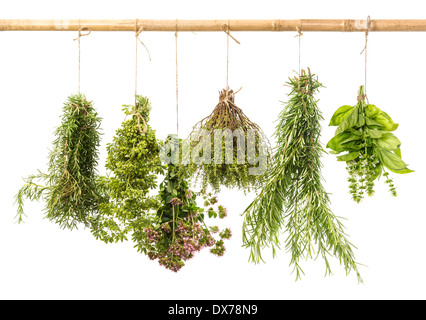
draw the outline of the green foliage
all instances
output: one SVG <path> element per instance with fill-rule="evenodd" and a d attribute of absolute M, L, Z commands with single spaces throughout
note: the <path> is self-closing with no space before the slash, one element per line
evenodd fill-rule
<path fill-rule="evenodd" d="M 208 161 L 201 161 L 201 163 L 196 165 L 197 170 L 196 179 L 201 181 L 203 187 L 211 187 L 215 192 L 219 192 L 221 186 L 240 189 L 246 192 L 259 187 L 264 180 L 264 173 L 267 169 L 269 158 L 269 144 L 268 140 L 259 126 L 251 121 L 235 103 L 235 93 L 231 90 L 226 89 L 220 92 L 219 102 L 211 114 L 207 117 L 203 119 L 195 126 L 193 131 L 190 136 L 192 153 L 197 153 L 201 158 L 207 155 L 204 152 L 207 148 L 212 157 L 207 156 Z M 229 131 L 232 135 L 232 146 L 227 145 L 225 138 L 220 140 L 216 147 L 214 142 L 219 140 L 215 134 L 215 130 Z M 251 133 L 253 133 L 254 146 L 252 146 L 253 152 L 248 152 L 250 147 L 248 142 Z M 210 139 L 206 141 L 201 138 L 204 132 L 208 133 Z M 263 156 L 264 161 L 258 158 Z"/>
<path fill-rule="evenodd" d="M 337 126 L 336 133 L 334 137 L 328 142 L 327 147 L 333 150 L 332 153 L 337 154 L 344 152 L 349 152 L 337 157 L 338 161 L 345 161 L 347 164 L 349 188 L 353 200 L 359 203 L 364 197 L 365 192 L 371 197 L 374 193 L 374 180 L 379 179 L 382 174 L 386 177 L 385 183 L 388 184 L 390 193 L 395 197 L 397 194 L 393 182 L 385 168 L 395 173 L 404 174 L 412 172 L 401 158 L 400 141 L 391 131 L 395 131 L 398 127 L 398 124 L 394 123 L 391 117 L 374 105 L 365 103 L 364 86 L 361 86 L 358 93 L 358 103 L 354 106 L 342 106 L 333 115 L 330 122 L 330 126 Z"/>
<path fill-rule="evenodd" d="M 64 105 L 61 120 L 61 124 L 56 130 L 52 149 L 49 155 L 48 173 L 39 172 L 24 179 L 25 183 L 16 196 L 16 202 L 18 206 L 18 222 L 22 221 L 24 216 L 23 205 L 24 198 L 35 200 L 43 199 L 46 204 L 44 210 L 47 218 L 65 228 L 73 229 L 80 223 L 88 224 L 96 211 L 100 200 L 96 180 L 97 173 L 96 169 L 98 158 L 98 149 L 100 142 L 99 126 L 101 121 L 91 102 L 82 94 L 70 95 Z"/>
<path fill-rule="evenodd" d="M 219 227 L 208 227 L 205 222 L 205 212 L 207 208 L 209 218 L 220 216 L 222 218 L 226 216 L 219 213 L 227 210 L 221 206 L 214 208 L 218 201 L 216 197 L 203 191 L 198 193 L 190 190 L 188 180 L 190 176 L 185 168 L 169 163 L 166 177 L 160 185 L 159 196 L 161 204 L 150 224 L 132 235 L 138 251 L 148 254 L 149 259 L 156 260 L 163 266 L 175 272 L 179 271 L 189 259 L 193 258 L 194 254 L 207 247 L 211 247 L 210 252 L 219 256 L 224 255 L 225 249 L 223 239 L 229 239 L 231 235 L 230 229 L 225 229 L 221 232 L 219 241 L 212 234 L 219 232 Z M 197 205 L 197 197 L 202 197 L 204 204 L 204 208 Z"/>
<path fill-rule="evenodd" d="M 125 120 L 117 131 L 112 143 L 107 145 L 108 156 L 106 161 L 106 165 L 109 175 L 99 177 L 97 181 L 102 195 L 102 202 L 99 207 L 98 215 L 92 219 L 92 234 L 97 238 L 107 243 L 127 240 L 127 234 L 136 228 L 140 228 L 149 222 L 148 213 L 152 210 L 156 210 L 159 206 L 159 200 L 148 192 L 157 188 L 157 174 L 164 174 L 164 168 L 159 159 L 161 143 L 156 139 L 155 132 L 148 124 L 151 107 L 148 98 L 137 96 L 137 109 L 130 105 L 124 105 L 123 112 L 132 119 Z M 140 126 L 140 117 L 142 117 L 146 127 L 146 131 Z"/>
<path fill-rule="evenodd" d="M 286 230 L 287 236 L 285 247 L 292 255 L 291 262 L 296 273 L 296 279 L 300 278 L 303 272 L 300 265 L 300 260 L 306 258 L 314 258 L 319 255 L 325 260 L 326 274 L 332 274 L 328 260 L 329 255 L 335 256 L 345 268 L 346 272 L 355 271 L 360 282 L 361 280 L 354 257 L 352 245 L 346 238 L 343 226 L 339 220 L 332 212 L 329 206 L 329 197 L 322 184 L 321 165 L 320 159 L 324 152 L 320 140 L 322 114 L 318 108 L 314 95 L 322 85 L 310 72 L 306 73 L 302 70 L 301 74 L 297 77 L 291 78 L 288 84 L 291 88 L 290 97 L 279 117 L 275 132 L 277 142 L 271 165 L 264 183 L 257 196 L 244 212 L 243 235 L 244 245 L 250 249 L 250 260 L 257 263 L 262 260 L 262 248 L 271 247 L 274 257 L 280 245 L 280 237 L 282 229 Z M 340 120 L 336 116 L 333 121 L 338 124 Z M 347 112 L 349 108 L 343 108 L 340 113 Z"/>

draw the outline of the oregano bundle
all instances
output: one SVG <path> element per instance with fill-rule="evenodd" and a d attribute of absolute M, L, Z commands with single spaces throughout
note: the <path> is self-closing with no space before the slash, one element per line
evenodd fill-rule
<path fill-rule="evenodd" d="M 98 184 L 102 197 L 97 216 L 92 221 L 92 234 L 97 238 L 107 243 L 127 240 L 127 234 L 143 227 L 149 220 L 147 216 L 150 211 L 158 209 L 159 203 L 156 197 L 149 192 L 157 188 L 157 174 L 164 174 L 164 167 L 160 161 L 160 151 L 161 143 L 156 137 L 155 131 L 149 124 L 149 116 L 151 105 L 148 98 L 141 96 L 137 96 L 136 106 L 128 105 L 123 105 L 123 111 L 129 119 L 125 120 L 117 131 L 112 142 L 107 145 L 108 154 L 105 166 L 109 175 L 99 177 Z"/>
<path fill-rule="evenodd" d="M 145 253 L 152 260 L 158 260 L 159 264 L 172 271 L 177 272 L 184 266 L 185 262 L 193 258 L 196 253 L 206 248 L 210 248 L 211 253 L 218 256 L 223 256 L 226 250 L 223 240 L 230 239 L 232 234 L 228 227 L 220 231 L 218 226 L 207 226 L 207 218 L 225 218 L 227 214 L 227 209 L 218 204 L 217 197 L 204 191 L 196 192 L 189 187 L 190 172 L 183 167 L 169 163 L 167 167 L 167 173 L 159 188 L 159 200 L 161 204 L 156 213 L 151 219 L 150 223 L 135 231 L 133 238 L 139 251 Z M 202 206 L 198 202 L 201 197 L 203 201 Z"/>
<path fill-rule="evenodd" d="M 280 114 L 274 135 L 277 141 L 271 165 L 262 188 L 260 188 L 256 197 L 244 212 L 243 235 L 244 245 L 250 249 L 250 259 L 258 264 L 262 258 L 262 250 L 266 247 L 271 247 L 275 257 L 277 247 L 281 247 L 280 237 L 283 230 L 287 235 L 285 246 L 286 250 L 291 253 L 291 263 L 296 273 L 296 279 L 300 278 L 303 271 L 300 265 L 300 260 L 320 256 L 324 259 L 327 274 L 331 274 L 328 258 L 331 255 L 336 257 L 344 267 L 347 273 L 355 271 L 360 282 L 361 280 L 354 257 L 352 244 L 347 240 L 343 225 L 330 209 L 330 203 L 328 195 L 322 183 L 323 179 L 321 175 L 321 157 L 324 152 L 320 140 L 322 115 L 318 107 L 314 95 L 322 85 L 308 69 L 307 74 L 303 69 L 299 75 L 289 79 L 287 85 L 291 87 L 290 98 Z"/>
<path fill-rule="evenodd" d="M 39 172 L 24 179 L 25 183 L 16 196 L 16 201 L 18 205 L 18 222 L 22 222 L 24 214 L 23 203 L 24 199 L 37 200 L 43 199 L 45 203 L 44 211 L 48 219 L 58 224 L 63 228 L 73 229 L 80 223 L 89 225 L 90 221 L 97 209 L 100 200 L 96 181 L 97 179 L 98 149 L 100 142 L 100 135 L 99 128 L 101 119 L 94 108 L 92 102 L 87 100 L 83 94 L 70 95 L 63 108 L 63 113 L 61 117 L 61 124 L 55 131 L 55 139 L 49 155 L 48 169 L 46 173 Z"/>

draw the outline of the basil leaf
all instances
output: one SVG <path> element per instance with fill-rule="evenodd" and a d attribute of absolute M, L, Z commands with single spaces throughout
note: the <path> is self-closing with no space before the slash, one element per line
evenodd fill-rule
<path fill-rule="evenodd" d="M 353 112 L 350 113 L 340 124 L 336 130 L 336 134 L 338 134 L 350 128 L 357 126 L 359 118 L 359 111 L 358 113 L 359 108 L 357 107 L 355 107 Z"/>
<path fill-rule="evenodd" d="M 365 115 L 370 118 L 372 118 L 382 112 L 379 108 L 374 105 L 370 104 L 369 104 L 364 107 L 364 109 Z"/>
<path fill-rule="evenodd" d="M 337 159 L 339 161 L 351 161 L 359 157 L 360 153 L 360 151 L 355 151 L 344 155 L 338 156 Z"/>
<path fill-rule="evenodd" d="M 379 122 L 375 120 L 368 117 L 366 119 L 366 125 L 371 129 L 373 129 L 384 130 L 385 128 L 386 127 Z"/>
<path fill-rule="evenodd" d="M 339 152 L 346 151 L 350 151 L 345 147 L 347 143 L 352 141 L 361 140 L 362 136 L 355 135 L 349 132 L 342 132 L 336 135 L 328 142 L 326 147 Z"/>
<path fill-rule="evenodd" d="M 384 149 L 378 148 L 378 152 L 380 156 L 381 160 L 381 161 L 386 167 L 392 171 L 395 170 L 401 170 L 406 169 L 407 165 L 397 156 L 393 153 L 389 151 Z"/>
<path fill-rule="evenodd" d="M 374 139 L 373 142 L 374 143 L 381 148 L 386 150 L 391 151 L 398 149 L 400 147 L 401 143 L 399 139 L 396 136 L 389 132 L 387 132 L 382 135 L 382 137 L 378 139 Z"/>
<path fill-rule="evenodd" d="M 365 122 L 365 118 L 364 114 L 360 114 L 359 113 L 358 118 L 357 126 L 360 127 L 364 126 Z"/>
<path fill-rule="evenodd" d="M 383 135 L 383 131 L 381 130 L 366 128 L 365 133 L 366 131 L 367 136 L 371 138 L 381 138 Z"/>
<path fill-rule="evenodd" d="M 393 151 L 399 158 L 402 158 L 401 154 L 401 150 L 399 146 L 397 149 Z"/>
<path fill-rule="evenodd" d="M 415 171 L 412 170 L 407 168 L 406 168 L 399 170 L 394 170 L 389 168 L 389 170 L 395 173 L 402 174 L 407 174 Z"/>
<path fill-rule="evenodd" d="M 353 106 L 345 105 L 336 110 L 330 121 L 329 127 L 330 126 L 337 126 L 341 123 L 349 116 L 352 111 L 353 113 L 354 108 Z"/>
<path fill-rule="evenodd" d="M 387 131 L 393 131 L 397 129 L 399 125 L 393 122 L 392 118 L 385 112 L 381 112 L 380 114 L 376 115 L 373 119 L 386 128 Z"/>

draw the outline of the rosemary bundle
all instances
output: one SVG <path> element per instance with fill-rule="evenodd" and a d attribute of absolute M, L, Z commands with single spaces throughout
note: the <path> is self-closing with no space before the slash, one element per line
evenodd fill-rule
<path fill-rule="evenodd" d="M 329 126 L 337 126 L 335 136 L 328 142 L 327 147 L 334 150 L 330 153 L 339 154 L 343 152 L 348 152 L 343 155 L 337 156 L 337 160 L 346 162 L 349 175 L 348 179 L 350 192 L 353 200 L 358 203 L 363 199 L 366 192 L 368 196 L 374 195 L 374 181 L 382 175 L 386 178 L 385 183 L 388 184 L 389 190 L 393 196 L 397 196 L 396 189 L 393 182 L 385 168 L 395 173 L 404 174 L 412 172 L 402 160 L 400 147 L 401 143 L 397 137 L 391 132 L 396 130 L 398 126 L 386 112 L 384 112 L 374 105 L 370 104 L 365 101 L 364 86 L 361 86 L 358 92 L 357 104 L 354 106 L 344 105 L 337 110 L 332 117 Z"/>
<path fill-rule="evenodd" d="M 147 216 L 150 210 L 155 210 L 159 207 L 159 203 L 155 196 L 151 196 L 149 192 L 157 188 L 157 174 L 164 174 L 164 167 L 160 161 L 160 148 L 161 144 L 156 138 L 155 131 L 148 125 L 151 105 L 148 99 L 141 96 L 137 96 L 136 106 L 128 105 L 123 106 L 124 113 L 132 118 L 124 120 L 121 127 L 117 130 L 112 142 L 107 145 L 108 157 L 105 165 L 109 174 L 98 178 L 98 184 L 102 199 L 97 216 L 92 219 L 92 234 L 97 238 L 107 243 L 127 240 L 127 234 L 139 228 L 140 224 L 149 223 Z"/>
<path fill-rule="evenodd" d="M 299 261 L 304 258 L 313 258 L 317 255 L 324 259 L 326 268 L 326 275 L 332 274 L 328 260 L 329 254 L 337 257 L 348 273 L 353 270 L 361 280 L 354 257 L 352 245 L 346 238 L 343 225 L 332 212 L 329 206 L 329 197 L 322 184 L 321 165 L 320 158 L 324 152 L 320 140 L 322 114 L 318 108 L 314 95 L 322 86 L 308 68 L 308 74 L 303 69 L 300 75 L 290 79 L 287 84 L 292 88 L 289 100 L 280 114 L 274 135 L 277 140 L 274 156 L 264 184 L 257 196 L 244 212 L 243 235 L 244 245 L 251 249 L 250 260 L 257 263 L 262 259 L 261 252 L 264 247 L 271 246 L 275 257 L 276 249 L 280 247 L 280 234 L 283 227 L 288 235 L 284 247 L 292 254 L 291 261 L 298 280 L 303 272 Z"/>
<path fill-rule="evenodd" d="M 209 218 L 224 218 L 228 213 L 223 206 L 217 205 L 218 199 L 211 194 L 207 194 L 203 191 L 198 193 L 189 189 L 189 181 L 190 175 L 188 171 L 173 164 L 169 164 L 166 176 L 160 185 L 159 196 L 161 205 L 156 214 L 151 220 L 150 224 L 135 231 L 133 238 L 139 251 L 147 254 L 151 260 L 158 260 L 159 264 L 170 270 L 177 272 L 184 266 L 186 261 L 193 258 L 196 252 L 209 247 L 212 254 L 222 256 L 225 252 L 224 240 L 231 238 L 231 232 L 227 227 L 221 231 L 216 225 L 208 227 L 205 221 L 207 213 Z M 203 197 L 203 207 L 199 207 L 197 203 L 197 197 Z M 216 232 L 219 237 L 215 239 Z"/>
<path fill-rule="evenodd" d="M 16 202 L 18 206 L 18 222 L 22 222 L 24 214 L 23 203 L 24 199 L 37 200 L 43 199 L 46 203 L 44 210 L 47 218 L 65 228 L 74 229 L 79 222 L 89 226 L 91 218 L 96 211 L 100 200 L 97 187 L 97 173 L 96 169 L 98 158 L 98 149 L 100 142 L 99 126 L 101 121 L 91 102 L 82 94 L 68 96 L 68 101 L 64 104 L 61 124 L 55 131 L 56 138 L 53 143 L 53 147 L 50 153 L 47 173 L 39 172 L 24 179 L 25 183 L 16 196 Z"/>
<path fill-rule="evenodd" d="M 260 127 L 249 119 L 235 103 L 235 94 L 233 90 L 225 89 L 220 92 L 219 102 L 211 114 L 196 124 L 190 136 L 192 154 L 202 155 L 201 163 L 197 163 L 197 169 L 196 179 L 201 181 L 203 187 L 210 186 L 215 192 L 219 192 L 221 185 L 231 188 L 237 188 L 245 191 L 249 191 L 259 186 L 263 180 L 263 175 L 266 170 L 269 157 L 269 150 L 268 141 Z"/>

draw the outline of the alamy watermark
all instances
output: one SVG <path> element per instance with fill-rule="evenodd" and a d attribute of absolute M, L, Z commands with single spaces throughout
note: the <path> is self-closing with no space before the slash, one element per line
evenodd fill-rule
<path fill-rule="evenodd" d="M 179 142 L 177 135 L 169 135 L 169 139 L 161 149 L 160 154 L 160 158 L 163 163 L 167 163 L 189 165 L 191 162 L 197 165 L 204 164 L 212 164 L 216 165 L 225 164 L 243 164 L 247 163 L 251 165 L 248 171 L 250 175 L 263 175 L 267 169 L 268 151 L 266 144 L 261 136 L 257 135 L 255 130 L 249 129 L 245 132 L 244 130 L 240 129 L 233 130 L 229 129 L 216 129 L 212 132 L 202 129 L 195 134 L 190 135 L 190 137 Z"/>

